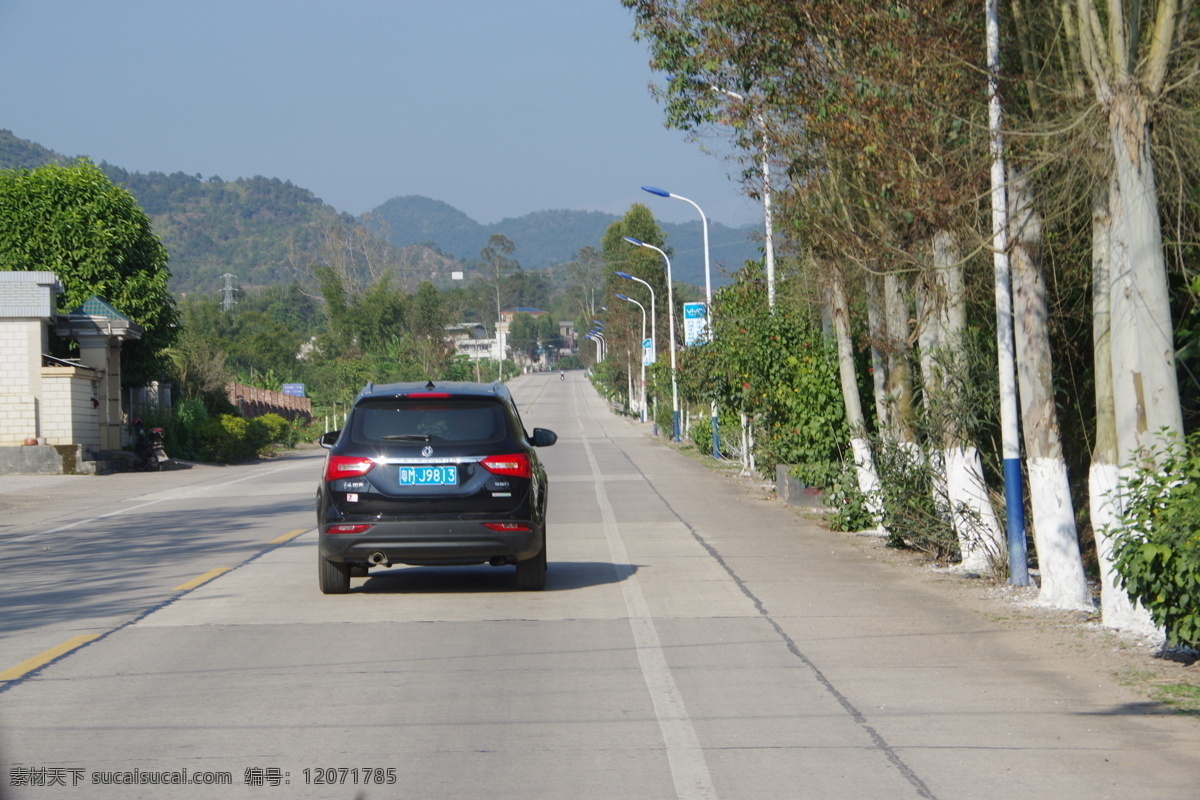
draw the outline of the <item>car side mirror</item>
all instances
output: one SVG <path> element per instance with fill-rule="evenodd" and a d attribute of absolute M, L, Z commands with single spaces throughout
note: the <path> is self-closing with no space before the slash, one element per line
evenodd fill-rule
<path fill-rule="evenodd" d="M 341 432 L 339 429 L 322 434 L 318 441 L 321 446 L 327 449 L 331 449 L 334 445 L 339 437 Z"/>
<path fill-rule="evenodd" d="M 549 429 L 539 428 L 533 428 L 532 444 L 536 447 L 544 447 L 553 445 L 557 440 L 557 434 Z"/>

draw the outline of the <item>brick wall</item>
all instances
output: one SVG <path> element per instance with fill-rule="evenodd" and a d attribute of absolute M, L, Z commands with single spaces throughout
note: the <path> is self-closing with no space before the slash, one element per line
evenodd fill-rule
<path fill-rule="evenodd" d="M 297 397 L 273 391 L 237 384 L 227 384 L 226 389 L 228 400 L 237 407 L 245 418 L 253 418 L 269 413 L 275 413 L 289 420 L 294 420 L 300 416 L 311 423 L 312 417 L 311 399 L 304 397 Z"/>
<path fill-rule="evenodd" d="M 39 435 L 37 414 L 38 404 L 37 398 L 30 394 L 0 393 L 0 446 L 22 445 L 25 439 Z"/>
<path fill-rule="evenodd" d="M 80 367 L 43 367 L 41 373 L 43 390 L 42 397 L 42 432 L 49 445 L 81 444 L 86 450 L 97 450 L 100 445 L 100 408 L 93 403 L 93 398 L 97 396 L 97 377 L 96 371 Z"/>

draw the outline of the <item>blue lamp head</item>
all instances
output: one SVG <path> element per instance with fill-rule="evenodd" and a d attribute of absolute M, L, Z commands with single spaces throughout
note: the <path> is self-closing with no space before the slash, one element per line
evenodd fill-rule
<path fill-rule="evenodd" d="M 631 299 L 622 294 L 618 293 L 614 295 L 619 299 L 625 300 L 629 300 Z"/>
<path fill-rule="evenodd" d="M 631 275 L 625 272 L 619 271 L 615 271 L 615 275 L 624 279 L 632 279 Z"/>
<path fill-rule="evenodd" d="M 654 195 L 667 198 L 671 197 L 671 193 L 663 189 L 651 186 L 642 186 L 641 188 L 645 191 Z"/>
<path fill-rule="evenodd" d="M 628 242 L 636 246 L 643 246 L 646 244 L 640 240 L 632 237 L 625 236 L 623 239 Z M 617 274 L 622 274 L 621 272 Z"/>

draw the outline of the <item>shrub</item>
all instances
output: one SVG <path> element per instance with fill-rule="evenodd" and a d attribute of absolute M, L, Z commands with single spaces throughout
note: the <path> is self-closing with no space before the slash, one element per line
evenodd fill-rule
<path fill-rule="evenodd" d="M 198 447 L 198 434 L 201 427 L 210 417 L 202 399 L 193 397 L 180 404 L 168 424 L 164 426 L 166 433 L 166 444 L 167 452 L 177 458 L 190 458 L 199 456 Z"/>
<path fill-rule="evenodd" d="M 227 463 L 244 460 L 254 455 L 256 451 L 250 444 L 252 438 L 250 421 L 227 414 L 222 414 L 204 421 L 197 431 L 197 445 L 198 455 L 201 459 Z M 266 426 L 261 426 L 264 431 Z"/>
<path fill-rule="evenodd" d="M 1114 565 L 1121 583 L 1131 598 L 1146 608 L 1154 622 L 1165 629 L 1169 645 L 1200 647 L 1200 436 L 1200 431 L 1187 439 L 1185 445 L 1173 440 L 1150 455 L 1153 465 L 1143 467 L 1123 484 L 1123 507 L 1120 524 L 1109 531 L 1114 540 Z"/>
<path fill-rule="evenodd" d="M 948 515 L 937 506 L 945 504 L 944 490 L 938 487 L 936 499 L 934 470 L 926 454 L 916 445 L 884 438 L 874 441 L 875 463 L 879 475 L 884 525 L 888 532 L 888 545 L 892 547 L 906 547 L 931 555 L 940 560 L 949 560 L 958 555 L 957 536 Z"/>
<path fill-rule="evenodd" d="M 705 415 L 693 417 L 693 420 L 687 432 L 688 437 L 702 453 L 711 453 L 712 449 L 712 428 L 710 416 Z"/>
<path fill-rule="evenodd" d="M 856 467 L 852 461 L 843 461 L 840 472 L 824 493 L 824 501 L 829 510 L 826 519 L 831 529 L 836 531 L 855 532 L 870 529 L 877 525 L 868 505 L 867 496 L 863 494 L 859 487 Z"/>

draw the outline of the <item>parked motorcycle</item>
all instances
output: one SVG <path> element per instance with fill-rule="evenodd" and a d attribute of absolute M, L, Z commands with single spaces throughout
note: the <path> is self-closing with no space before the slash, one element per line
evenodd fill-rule
<path fill-rule="evenodd" d="M 164 444 L 165 436 L 164 430 L 160 427 L 151 428 L 147 434 L 141 419 L 134 419 L 133 424 L 135 436 L 134 452 L 136 457 L 135 468 L 142 471 L 161 470 L 163 464 L 169 460 Z"/>

